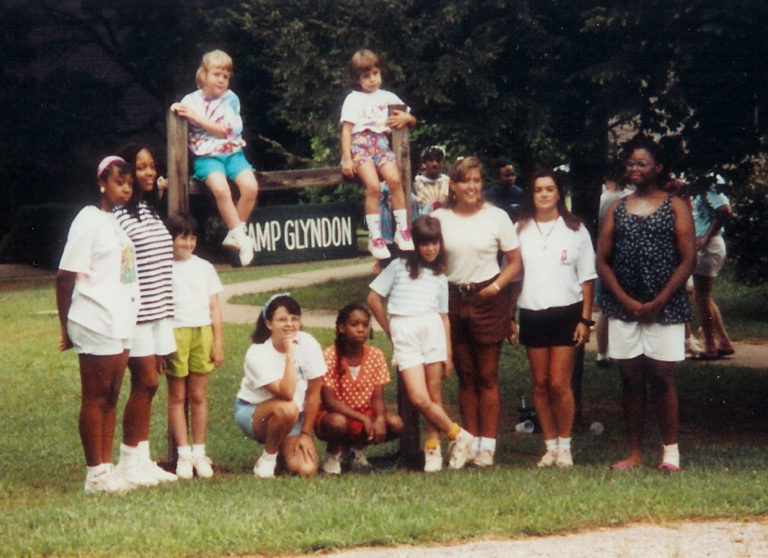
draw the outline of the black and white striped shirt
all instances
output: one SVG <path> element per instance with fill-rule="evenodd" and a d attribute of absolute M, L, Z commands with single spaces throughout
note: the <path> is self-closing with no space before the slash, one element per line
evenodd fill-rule
<path fill-rule="evenodd" d="M 137 205 L 140 219 L 130 214 L 126 208 L 122 207 L 115 210 L 115 215 L 120 225 L 134 244 L 136 252 L 140 297 L 140 305 L 137 320 L 139 324 L 173 317 L 172 265 L 173 257 L 173 242 L 169 233 L 156 211 L 143 200 Z"/>

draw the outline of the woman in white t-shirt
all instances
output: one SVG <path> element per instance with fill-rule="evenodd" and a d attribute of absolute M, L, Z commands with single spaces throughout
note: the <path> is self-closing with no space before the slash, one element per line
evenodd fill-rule
<path fill-rule="evenodd" d="M 268 299 L 260 315 L 252 337 L 253 343 L 245 353 L 244 374 L 234 407 L 235 420 L 246 435 L 264 444 L 264 451 L 255 464 L 254 474 L 261 478 L 272 478 L 275 473 L 277 453 L 281 453 L 287 471 L 308 477 L 316 473 L 318 465 L 317 452 L 312 432 L 319 408 L 322 379 L 327 369 L 321 346 L 311 335 L 300 330 L 301 309 L 298 303 L 285 292 Z"/>
<path fill-rule="evenodd" d="M 71 224 L 56 278 L 56 297 L 61 330 L 60 351 L 74 347 L 79 357 L 82 392 L 79 420 L 79 430 L 86 460 L 87 471 L 84 492 L 121 492 L 134 488 L 133 484 L 116 473 L 112 463 L 112 455 L 116 408 L 137 315 L 139 297 L 134 246 L 117 221 L 112 211 L 129 200 L 132 192 L 130 167 L 121 157 L 111 156 L 102 160 L 98 167 L 97 175 L 101 196 L 98 206 L 90 205 L 81 210 Z"/>
<path fill-rule="evenodd" d="M 432 216 L 440 220 L 447 257 L 446 275 L 449 282 L 449 317 L 453 359 L 459 380 L 459 405 L 463 426 L 477 440 L 468 459 L 475 464 L 482 467 L 493 465 L 501 403 L 498 382 L 498 365 L 502 342 L 511 335 L 510 317 L 511 305 L 506 287 L 520 271 L 520 253 L 514 227 L 506 212 L 485 202 L 482 195 L 482 165 L 476 157 L 465 157 L 454 162 L 449 170 L 450 192 L 446 207 L 434 211 Z M 505 266 L 500 269 L 497 257 L 500 250 L 505 256 Z"/>
<path fill-rule="evenodd" d="M 518 234 L 525 273 L 522 290 L 517 304 L 520 309 L 520 341 L 526 348 L 532 374 L 534 403 L 546 444 L 546 452 L 538 463 L 539 467 L 571 467 L 573 463 L 570 444 L 575 407 L 571 381 L 577 348 L 589 340 L 595 277 L 595 254 L 589 233 L 579 219 L 566 208 L 564 189 L 552 171 L 540 171 L 534 174 L 531 187 L 526 190 L 521 207 Z"/>

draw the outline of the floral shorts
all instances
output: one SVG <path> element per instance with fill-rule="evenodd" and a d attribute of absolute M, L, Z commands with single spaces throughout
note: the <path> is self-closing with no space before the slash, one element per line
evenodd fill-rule
<path fill-rule="evenodd" d="M 368 130 L 352 134 L 351 143 L 352 160 L 355 168 L 370 159 L 377 168 L 382 166 L 387 163 L 395 163 L 396 161 L 394 153 L 391 147 L 389 139 L 386 134 L 378 133 Z"/>

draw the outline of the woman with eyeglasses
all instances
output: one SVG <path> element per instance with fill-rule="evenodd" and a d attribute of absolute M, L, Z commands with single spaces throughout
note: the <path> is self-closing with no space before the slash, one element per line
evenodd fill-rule
<path fill-rule="evenodd" d="M 663 453 L 658 469 L 676 473 L 680 468 L 678 441 L 678 402 L 674 374 L 674 363 L 684 359 L 685 322 L 692 319 L 693 313 L 684 287 L 695 265 L 694 226 L 690 208 L 682 199 L 663 190 L 668 177 L 661 148 L 650 139 L 639 137 L 628 145 L 625 165 L 628 181 L 636 186 L 636 192 L 613 204 L 605 216 L 598 239 L 597 272 L 607 291 L 603 303 L 603 311 L 609 319 L 609 356 L 619 362 L 622 379 L 622 401 L 630 451 L 627 458 L 612 465 L 612 469 L 640 468 L 643 464 L 642 437 L 646 406 L 646 382 L 650 387 L 651 401 L 655 408 L 663 441 Z"/>

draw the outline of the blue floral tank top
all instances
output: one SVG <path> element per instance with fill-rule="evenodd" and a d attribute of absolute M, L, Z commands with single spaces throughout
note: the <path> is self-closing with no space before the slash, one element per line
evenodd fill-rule
<path fill-rule="evenodd" d="M 670 278 L 680 261 L 676 243 L 675 228 L 675 217 L 671 205 L 671 197 L 667 197 L 660 207 L 652 214 L 645 216 L 631 215 L 626 209 L 626 198 L 621 200 L 614 213 L 614 245 L 611 261 L 611 266 L 619 283 L 626 293 L 634 299 L 644 303 L 653 300 Z M 663 324 L 683 323 L 693 319 L 693 312 L 683 285 L 680 290 L 673 294 L 657 316 L 656 322 Z M 602 311 L 609 317 L 627 321 L 636 321 L 607 289 Z"/>

